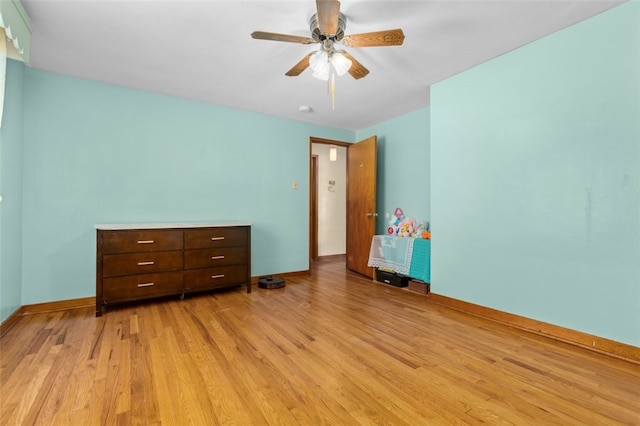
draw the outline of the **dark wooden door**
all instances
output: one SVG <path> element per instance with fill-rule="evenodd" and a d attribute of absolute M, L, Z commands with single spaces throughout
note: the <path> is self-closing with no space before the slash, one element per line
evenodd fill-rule
<path fill-rule="evenodd" d="M 373 269 L 367 266 L 371 241 L 376 229 L 376 175 L 377 153 L 377 137 L 373 136 L 348 147 L 347 174 L 347 268 L 351 270 L 371 278 L 373 277 Z"/>

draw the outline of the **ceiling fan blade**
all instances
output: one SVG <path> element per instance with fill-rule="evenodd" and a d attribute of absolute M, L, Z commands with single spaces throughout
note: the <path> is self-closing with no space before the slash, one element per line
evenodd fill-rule
<path fill-rule="evenodd" d="M 312 39 L 312 38 L 300 36 L 275 33 L 259 31 L 255 31 L 251 34 L 251 38 L 258 39 L 287 42 L 297 43 L 304 44 L 311 44 L 318 42 Z"/>
<path fill-rule="evenodd" d="M 312 55 L 316 53 L 317 52 L 312 52 L 308 54 L 288 71 L 285 75 L 290 76 L 297 76 L 299 75 L 305 70 L 309 67 L 309 60 Z"/>
<path fill-rule="evenodd" d="M 340 11 L 340 2 L 336 0 L 316 0 L 318 23 L 318 27 L 321 32 L 326 35 L 335 35 L 338 31 L 338 22 Z"/>
<path fill-rule="evenodd" d="M 346 46 L 351 47 L 362 47 L 385 46 L 393 46 L 402 45 L 405 37 L 401 29 L 396 29 L 392 30 L 389 30 L 358 34 L 348 35 L 344 36 L 340 42 Z"/>
<path fill-rule="evenodd" d="M 359 79 L 365 77 L 370 71 L 366 68 L 359 62 L 355 59 L 347 52 L 343 50 L 338 51 L 352 61 L 352 66 L 348 71 L 351 76 L 355 79 Z"/>

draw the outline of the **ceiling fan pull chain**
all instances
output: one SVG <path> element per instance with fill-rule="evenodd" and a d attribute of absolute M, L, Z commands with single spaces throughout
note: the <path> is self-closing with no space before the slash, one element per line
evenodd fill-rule
<path fill-rule="evenodd" d="M 332 110 L 335 111 L 335 73 L 332 72 L 331 77 L 331 87 L 332 105 Z"/>

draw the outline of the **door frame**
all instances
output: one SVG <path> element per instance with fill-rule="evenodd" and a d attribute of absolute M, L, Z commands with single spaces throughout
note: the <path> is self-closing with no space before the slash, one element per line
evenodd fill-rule
<path fill-rule="evenodd" d="M 310 261 L 314 262 L 318 261 L 318 254 L 317 203 L 318 194 L 317 179 L 317 167 L 314 166 L 313 144 L 321 144 L 338 146 L 347 148 L 347 156 L 348 154 L 348 148 L 352 143 L 316 137 L 311 136 L 309 140 L 309 186 L 310 184 L 309 193 L 309 257 Z M 344 213 L 346 218 L 347 213 L 346 209 Z"/>
<path fill-rule="evenodd" d="M 309 195 L 310 193 L 309 230 L 309 257 L 312 262 L 318 261 L 318 183 L 318 155 L 313 155 L 312 153 L 311 158 L 310 188 Z"/>

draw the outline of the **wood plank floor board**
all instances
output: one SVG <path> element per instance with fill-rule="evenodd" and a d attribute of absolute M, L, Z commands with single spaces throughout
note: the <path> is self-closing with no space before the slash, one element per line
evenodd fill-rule
<path fill-rule="evenodd" d="M 251 294 L 235 290 L 112 307 L 98 319 L 92 307 L 22 316 L 0 339 L 0 425 L 100 425 L 105 424 L 210 425 L 357 425 L 368 424 L 413 425 L 510 424 L 521 425 L 554 424 L 571 425 L 640 424 L 640 366 L 431 303 L 427 296 L 375 282 L 346 271 L 342 260 L 314 264 L 311 276 L 288 277 L 285 288 L 270 290 L 256 288 Z"/>
<path fill-rule="evenodd" d="M 430 404 L 439 398 L 438 394 L 434 395 L 432 401 L 420 398 L 425 389 L 410 389 L 418 382 L 412 368 L 403 363 L 399 363 L 400 369 L 389 365 L 388 360 L 369 356 L 367 348 L 362 345 L 354 345 L 349 337 L 344 335 L 341 341 L 336 334 L 330 341 L 319 337 L 313 347 L 319 346 L 317 352 L 321 354 L 326 354 L 325 363 L 333 368 L 333 378 L 339 382 L 352 383 L 360 388 L 360 393 L 373 396 L 375 401 L 383 410 L 378 408 L 377 412 L 380 417 L 388 417 L 407 418 L 409 423 L 425 418 L 425 403 Z M 335 353 L 341 353 L 341 358 L 336 366 Z M 373 382 L 366 379 L 372 376 L 377 376 L 378 380 Z M 411 386 L 402 386 L 403 380 Z M 331 345 L 325 347 L 325 343 Z M 336 331 L 337 335 L 341 331 Z"/>

